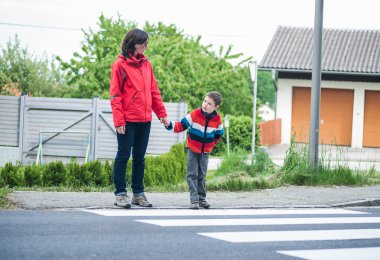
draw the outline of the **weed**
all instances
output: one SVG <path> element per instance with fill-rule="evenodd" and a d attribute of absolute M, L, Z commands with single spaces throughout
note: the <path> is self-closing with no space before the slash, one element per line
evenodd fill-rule
<path fill-rule="evenodd" d="M 4 188 L 0 188 L 0 208 L 8 208 L 12 207 L 12 204 L 8 201 L 9 200 L 5 197 L 13 190 L 8 187 L 2 187 Z"/>
<path fill-rule="evenodd" d="M 246 171 L 247 167 L 246 161 L 248 156 L 247 157 L 247 152 L 241 149 L 234 149 L 230 154 L 230 156 L 225 155 L 222 160 L 220 167 L 216 170 L 215 176 L 220 176 L 224 175 L 228 173 L 242 171 Z"/>

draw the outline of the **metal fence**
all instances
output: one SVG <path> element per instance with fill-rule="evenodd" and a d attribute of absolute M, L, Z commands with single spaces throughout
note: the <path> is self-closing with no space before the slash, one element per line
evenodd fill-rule
<path fill-rule="evenodd" d="M 100 98 L 84 99 L 49 98 L 29 97 L 25 95 L 20 97 L 6 96 L 0 96 L 0 147 L 3 154 L 8 148 L 14 152 L 14 148 L 18 147 L 18 159 L 23 164 L 29 164 L 39 161 L 47 162 L 59 160 L 66 162 L 74 158 L 79 162 L 90 160 L 98 160 L 114 159 L 117 148 L 116 134 L 113 125 L 112 112 L 109 100 L 101 100 Z M 160 154 L 168 152 L 173 144 L 184 142 L 186 137 L 186 133 L 176 134 L 167 131 L 154 114 L 147 154 Z M 187 114 L 187 104 L 182 103 L 165 103 L 169 119 L 178 120 Z"/>

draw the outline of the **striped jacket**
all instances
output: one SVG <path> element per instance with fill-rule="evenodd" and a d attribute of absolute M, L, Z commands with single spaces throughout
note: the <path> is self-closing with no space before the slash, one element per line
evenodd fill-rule
<path fill-rule="evenodd" d="M 184 131 L 189 128 L 189 131 L 187 141 L 187 147 L 192 151 L 196 153 L 210 153 L 215 145 L 218 143 L 224 131 L 223 129 L 223 125 L 221 116 L 214 111 L 212 114 L 207 114 L 203 112 L 201 108 L 199 108 L 191 112 L 179 122 L 170 122 L 169 126 L 166 127 L 167 129 L 177 133 Z"/>

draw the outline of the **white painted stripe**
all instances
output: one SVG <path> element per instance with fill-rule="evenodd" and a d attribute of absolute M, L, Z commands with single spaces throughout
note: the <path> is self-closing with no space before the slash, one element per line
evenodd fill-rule
<path fill-rule="evenodd" d="M 364 212 L 354 211 L 342 209 L 326 208 L 319 209 L 217 209 L 201 210 L 179 209 L 88 209 L 84 210 L 84 211 L 101 215 L 106 216 L 224 216 L 247 215 L 257 216 L 258 215 L 311 215 L 334 214 L 339 215 L 350 214 L 354 215 L 369 214 L 371 213 Z"/>
<path fill-rule="evenodd" d="M 222 240 L 229 242 L 235 243 L 250 242 L 268 242 L 299 241 L 339 240 L 364 239 L 376 239 L 380 238 L 380 229 L 347 229 L 343 230 L 316 230 L 294 231 L 273 231 L 251 232 L 219 232 L 201 233 L 197 233 L 200 235 Z"/>
<path fill-rule="evenodd" d="M 338 218 L 270 218 L 248 219 L 182 219 L 148 220 L 150 219 L 137 220 L 135 221 L 161 226 L 230 226 L 253 225 L 291 225 L 314 224 L 344 224 L 353 223 L 357 224 L 362 223 L 380 223 L 380 217 L 340 217 Z"/>
<path fill-rule="evenodd" d="M 304 259 L 317 260 L 333 260 L 337 259 L 352 260 L 380 260 L 380 247 L 369 247 L 367 248 L 350 248 L 332 249 L 310 250 L 298 250 L 276 251 L 279 253 L 300 258 Z"/>

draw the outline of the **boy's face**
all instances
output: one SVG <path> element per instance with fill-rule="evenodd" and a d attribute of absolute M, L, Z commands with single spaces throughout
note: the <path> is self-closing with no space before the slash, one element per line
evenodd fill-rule
<path fill-rule="evenodd" d="M 207 95 L 204 100 L 202 105 L 202 109 L 205 113 L 210 114 L 214 112 L 219 106 L 216 106 L 214 101 L 213 99 L 208 97 Z"/>

